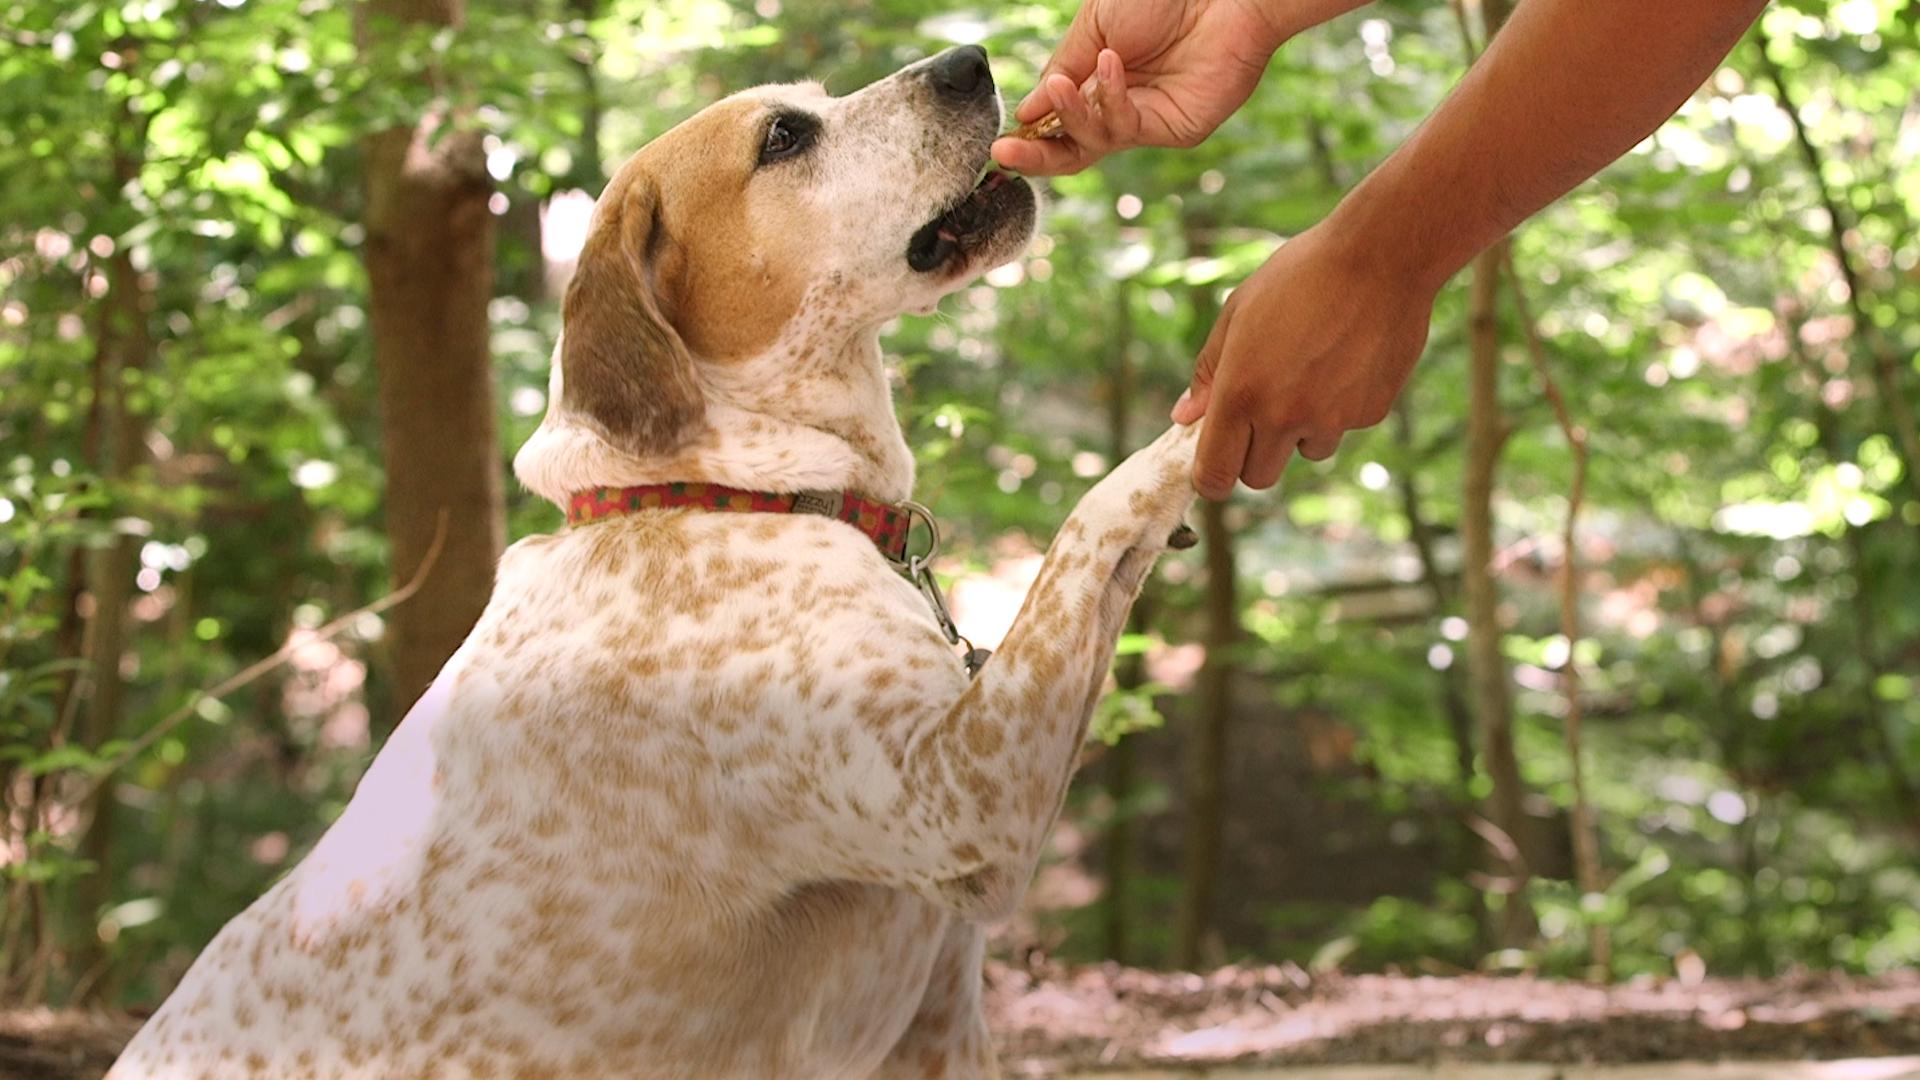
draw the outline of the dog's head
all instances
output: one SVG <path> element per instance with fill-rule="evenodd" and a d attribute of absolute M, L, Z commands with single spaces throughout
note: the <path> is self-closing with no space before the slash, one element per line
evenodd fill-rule
<path fill-rule="evenodd" d="M 704 388 L 729 380 L 725 369 L 782 348 L 805 353 L 805 327 L 825 321 L 839 327 L 872 326 L 907 310 L 930 310 L 939 297 L 1019 253 L 1033 231 L 1036 198 L 1025 181 L 988 169 L 990 143 L 999 130 L 1002 109 L 982 49 L 951 49 L 841 98 L 813 84 L 767 86 L 727 97 L 657 138 L 620 167 L 598 202 L 564 306 L 556 407 L 628 455 L 668 454 L 700 432 L 707 409 Z"/>

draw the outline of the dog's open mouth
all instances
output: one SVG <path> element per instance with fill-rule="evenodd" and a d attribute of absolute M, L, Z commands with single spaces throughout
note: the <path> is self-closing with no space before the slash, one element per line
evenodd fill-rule
<path fill-rule="evenodd" d="M 994 168 L 989 168 L 974 187 L 955 204 L 915 232 L 908 245 L 907 258 L 910 269 L 920 273 L 932 273 L 946 268 L 963 269 L 973 253 L 994 239 L 1014 217 L 1018 217 L 1020 207 L 1032 207 L 1031 189 L 1025 181 Z"/>

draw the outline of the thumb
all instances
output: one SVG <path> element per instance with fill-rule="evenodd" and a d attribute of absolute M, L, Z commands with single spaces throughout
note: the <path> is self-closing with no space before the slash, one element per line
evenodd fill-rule
<path fill-rule="evenodd" d="M 1049 75 L 1060 73 L 1070 78 L 1075 86 L 1081 86 L 1093 75 L 1104 40 L 1089 12 L 1090 4 L 1085 4 L 1076 14 L 1049 62 L 1037 75 L 1034 89 L 1028 93 L 1015 110 L 1015 119 L 1021 123 L 1029 123 L 1039 119 L 1054 108 L 1044 88 Z"/>
<path fill-rule="evenodd" d="M 1198 420 L 1206 414 L 1218 365 L 1234 310 L 1230 304 L 1222 313 L 1209 335 L 1196 360 L 1194 373 L 1188 387 L 1174 405 L 1171 418 L 1176 424 L 1187 425 Z"/>

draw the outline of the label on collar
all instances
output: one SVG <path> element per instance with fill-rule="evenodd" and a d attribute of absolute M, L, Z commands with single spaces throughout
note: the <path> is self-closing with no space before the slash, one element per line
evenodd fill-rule
<path fill-rule="evenodd" d="M 837 518 L 840 516 L 845 504 L 845 493 L 838 491 L 801 491 L 794 496 L 793 511 L 797 513 L 804 513 Z"/>

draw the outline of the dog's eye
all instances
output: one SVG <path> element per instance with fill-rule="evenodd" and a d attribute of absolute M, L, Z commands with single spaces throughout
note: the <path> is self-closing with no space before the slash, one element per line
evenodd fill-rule
<path fill-rule="evenodd" d="M 770 122 L 760 154 L 760 163 L 765 164 L 792 156 L 805 148 L 812 129 L 795 118 L 787 116 L 777 116 Z"/>

